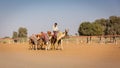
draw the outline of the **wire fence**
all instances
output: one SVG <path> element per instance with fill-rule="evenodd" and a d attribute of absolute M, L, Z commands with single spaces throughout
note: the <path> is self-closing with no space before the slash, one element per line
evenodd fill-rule
<path fill-rule="evenodd" d="M 118 44 L 119 46 L 120 42 L 120 35 L 107 35 L 105 36 L 69 36 L 63 39 L 63 44 L 77 44 L 75 45 L 88 44 L 96 43 L 109 44 L 107 43 L 114 44 Z M 29 39 L 27 38 L 18 38 L 16 39 L 6 38 L 4 39 L 0 39 L 0 43 L 5 43 L 3 44 L 8 43 L 10 44 L 15 43 L 26 43 L 27 41 L 27 44 Z"/>
<path fill-rule="evenodd" d="M 120 40 L 120 35 L 108 35 L 104 36 L 70 36 L 64 39 L 63 38 L 63 43 L 66 44 L 70 43 L 68 44 L 74 44 L 78 45 L 83 44 L 89 44 L 96 43 L 109 44 L 119 44 Z"/>

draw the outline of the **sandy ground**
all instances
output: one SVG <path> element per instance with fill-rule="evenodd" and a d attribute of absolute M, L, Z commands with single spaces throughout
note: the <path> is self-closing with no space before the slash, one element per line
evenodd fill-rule
<path fill-rule="evenodd" d="M 30 50 L 28 49 L 29 45 L 27 43 L 17 44 L 13 43 L 15 44 L 0 44 L 0 68 L 120 68 L 120 43 L 114 44 L 108 43 L 110 44 L 104 44 L 92 43 L 88 44 L 84 43 L 84 44 L 82 43 L 77 45 L 73 43 L 70 43 L 64 44 L 64 50 L 52 50 L 48 51 L 42 50 Z"/>

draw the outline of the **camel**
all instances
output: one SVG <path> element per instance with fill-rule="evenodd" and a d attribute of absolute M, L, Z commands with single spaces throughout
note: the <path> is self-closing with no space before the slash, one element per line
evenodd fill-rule
<path fill-rule="evenodd" d="M 48 31 L 47 33 L 42 32 L 39 34 L 30 36 L 29 41 L 29 42 L 32 46 L 31 45 L 31 49 L 37 50 L 38 49 L 43 49 L 43 45 L 45 49 L 46 50 L 50 50 L 51 48 L 54 49 L 58 49 L 59 46 L 61 50 L 63 50 L 62 41 L 62 40 L 66 35 L 67 34 L 66 31 L 64 32 L 59 31 L 57 35 L 57 37 L 53 37 L 55 36 L 51 33 L 53 32 Z M 55 44 L 57 44 L 57 48 L 56 45 Z"/>
<path fill-rule="evenodd" d="M 66 33 L 64 32 L 59 31 L 57 34 L 57 37 L 53 37 L 55 36 L 50 33 L 52 32 L 47 32 L 49 37 L 50 44 L 49 44 L 48 48 L 49 50 L 52 46 L 52 49 L 58 49 L 59 46 L 61 50 L 63 50 L 62 41 L 62 40 L 66 35 Z M 57 44 L 57 48 L 56 45 L 55 44 Z"/>

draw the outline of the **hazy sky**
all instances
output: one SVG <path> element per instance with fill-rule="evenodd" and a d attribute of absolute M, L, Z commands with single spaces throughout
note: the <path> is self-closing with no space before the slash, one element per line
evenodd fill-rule
<path fill-rule="evenodd" d="M 64 31 L 65 28 L 69 28 L 69 34 L 73 34 L 77 33 L 78 29 L 79 26 L 81 22 L 86 21 L 91 21 L 91 22 L 95 20 L 96 19 L 104 18 L 108 18 L 113 15 L 120 16 L 120 0 L 0 0 L 0 37 L 9 36 L 11 37 L 13 32 L 14 31 L 18 31 L 18 28 L 21 27 L 26 27 L 28 30 L 28 35 L 30 35 L 34 33 L 38 33 L 42 31 L 47 32 L 45 31 L 51 30 L 52 32 L 52 27 L 55 22 L 57 22 L 60 30 L 63 31 Z"/>

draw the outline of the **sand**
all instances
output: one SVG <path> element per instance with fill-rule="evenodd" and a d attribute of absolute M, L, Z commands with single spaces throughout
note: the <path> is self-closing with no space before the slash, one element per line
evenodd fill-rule
<path fill-rule="evenodd" d="M 64 46 L 64 50 L 51 50 L 47 51 L 43 50 L 29 50 L 29 46 L 28 43 L 24 43 L 20 44 L 19 43 L 5 44 L 0 43 L 0 68 L 120 68 L 120 43 L 118 42 L 117 44 L 111 43 L 106 44 L 102 43 L 102 44 L 97 43 L 93 43 L 85 44 L 87 43 L 76 44 L 72 43 L 74 44 L 69 43 L 62 45 Z"/>

